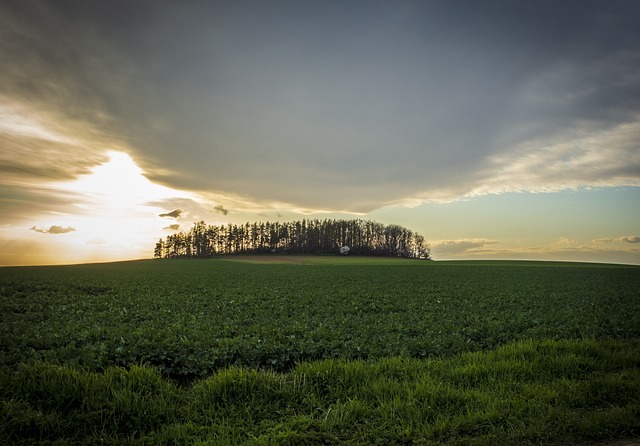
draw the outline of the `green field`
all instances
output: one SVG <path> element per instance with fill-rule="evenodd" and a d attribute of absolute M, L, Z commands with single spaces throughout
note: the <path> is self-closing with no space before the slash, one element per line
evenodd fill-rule
<path fill-rule="evenodd" d="M 373 444 L 537 444 L 640 435 L 640 266 L 538 262 L 433 262 L 399 259 L 293 256 L 229 257 L 207 260 L 159 260 L 71 266 L 0 268 L 0 365 L 3 397 L 0 437 L 22 442 L 169 444 Z"/>

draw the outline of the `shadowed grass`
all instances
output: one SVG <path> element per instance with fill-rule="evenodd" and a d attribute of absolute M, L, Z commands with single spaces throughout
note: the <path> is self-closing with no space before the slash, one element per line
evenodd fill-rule
<path fill-rule="evenodd" d="M 162 378 L 157 372 L 147 367 L 109 368 L 101 374 L 42 363 L 25 364 L 17 370 L 4 369 L 1 378 L 0 436 L 13 444 L 51 443 L 76 444 L 330 445 L 412 444 L 431 445 L 557 444 L 563 442 L 640 435 L 640 340 L 519 341 L 488 352 L 467 353 L 444 359 L 423 360 L 405 357 L 381 358 L 373 361 L 332 359 L 301 363 L 287 374 L 230 367 L 182 388 Z"/>

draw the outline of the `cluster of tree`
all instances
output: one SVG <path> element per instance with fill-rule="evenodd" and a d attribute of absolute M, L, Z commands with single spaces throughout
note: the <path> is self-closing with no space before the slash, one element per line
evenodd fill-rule
<path fill-rule="evenodd" d="M 289 222 L 258 222 L 241 225 L 224 225 L 216 226 L 208 225 L 203 221 L 196 222 L 188 232 L 178 232 L 158 241 L 153 254 L 158 258 L 171 258 L 192 257 L 207 258 L 219 254 L 247 254 L 262 253 L 319 254 L 340 253 L 340 247 L 349 246 L 348 252 L 355 255 L 363 255 L 430 259 L 430 248 L 423 236 L 399 225 L 385 225 L 375 222 L 356 219 L 350 220 L 315 219 Z"/>

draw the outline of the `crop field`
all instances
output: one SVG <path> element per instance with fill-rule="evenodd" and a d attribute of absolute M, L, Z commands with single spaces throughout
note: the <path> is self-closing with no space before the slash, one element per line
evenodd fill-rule
<path fill-rule="evenodd" d="M 155 260 L 72 266 L 0 268 L 0 360 L 2 404 L 0 434 L 14 443 L 217 444 L 552 444 L 578 440 L 640 436 L 640 266 L 538 262 L 433 262 L 403 259 L 266 255 L 205 259 Z"/>

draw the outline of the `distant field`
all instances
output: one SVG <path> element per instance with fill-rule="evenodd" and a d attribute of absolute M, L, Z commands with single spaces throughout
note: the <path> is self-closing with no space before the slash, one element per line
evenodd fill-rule
<path fill-rule="evenodd" d="M 598 264 L 531 262 L 430 262 L 415 260 L 361 257 L 303 256 L 231 256 L 208 260 L 160 260 L 72 266 L 0 268 L 0 365 L 10 366 L 35 359 L 99 369 L 111 365 L 150 364 L 174 379 L 192 379 L 231 364 L 285 371 L 300 361 L 334 358 L 365 359 L 399 355 L 421 358 L 490 349 L 508 342 L 526 339 L 636 338 L 640 335 L 640 267 Z"/>
<path fill-rule="evenodd" d="M 591 440 L 640 436 L 640 267 L 618 265 L 532 262 L 435 262 L 381 258 L 286 256 L 231 256 L 208 260 L 160 260 L 72 266 L 0 268 L 0 437 L 10 444 L 85 444 L 330 445 L 413 444 L 417 445 L 578 444 Z"/>

